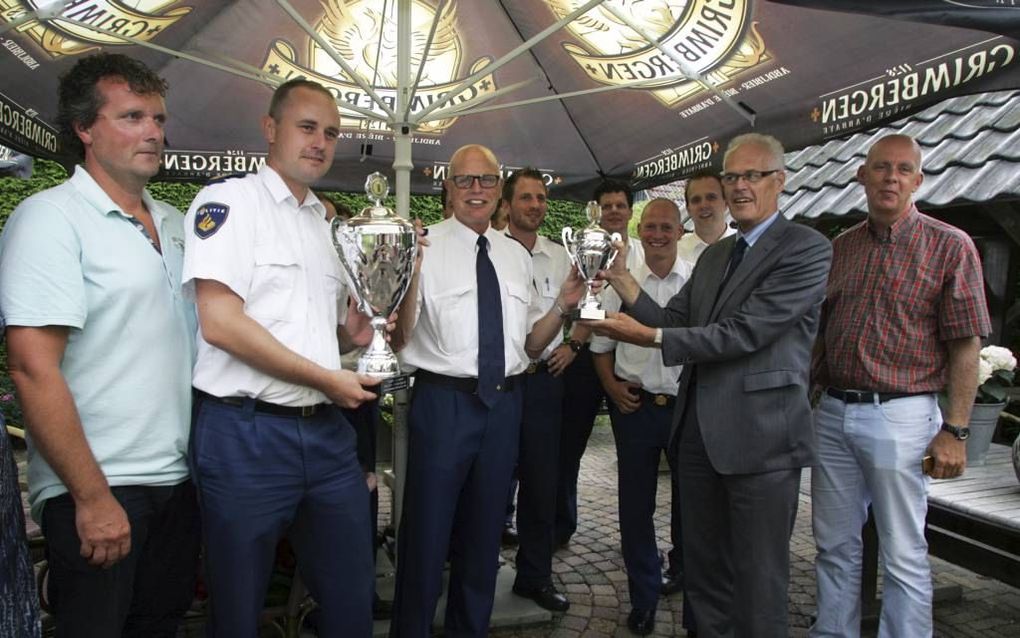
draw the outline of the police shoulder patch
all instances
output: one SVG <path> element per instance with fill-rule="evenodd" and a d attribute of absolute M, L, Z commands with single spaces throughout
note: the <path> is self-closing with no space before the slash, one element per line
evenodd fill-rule
<path fill-rule="evenodd" d="M 229 213 L 229 207 L 225 204 L 214 202 L 208 202 L 200 206 L 196 211 L 194 225 L 194 231 L 197 237 L 201 239 L 205 239 L 213 235 L 224 225 Z"/>

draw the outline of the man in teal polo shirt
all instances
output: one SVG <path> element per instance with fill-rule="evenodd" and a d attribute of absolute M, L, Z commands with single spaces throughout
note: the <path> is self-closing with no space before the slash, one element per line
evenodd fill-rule
<path fill-rule="evenodd" d="M 12 214 L 0 239 L 0 312 L 5 323 L 10 369 L 24 411 L 29 441 L 29 496 L 33 517 L 39 520 L 48 543 L 49 596 L 59 636 L 173 636 L 192 599 L 199 534 L 197 507 L 186 463 L 195 326 L 193 307 L 182 298 L 180 287 L 183 252 L 183 216 L 172 207 L 152 199 L 144 186 L 158 172 L 164 141 L 166 83 L 138 61 L 120 55 L 100 54 L 80 60 L 61 80 L 58 115 L 65 141 L 83 160 L 69 181 L 28 198 Z"/>

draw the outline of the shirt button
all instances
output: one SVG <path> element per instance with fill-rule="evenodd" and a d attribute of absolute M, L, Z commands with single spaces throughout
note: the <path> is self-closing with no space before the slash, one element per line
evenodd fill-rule
<path fill-rule="evenodd" d="M 502 391 L 503 387 L 501 384 L 497 384 L 496 386 L 496 390 L 498 391 Z"/>

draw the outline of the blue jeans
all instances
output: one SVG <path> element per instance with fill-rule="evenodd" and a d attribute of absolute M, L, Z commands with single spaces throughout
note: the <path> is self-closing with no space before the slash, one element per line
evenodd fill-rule
<path fill-rule="evenodd" d="M 870 503 L 875 517 L 884 569 L 883 598 L 878 637 L 933 635 L 931 575 L 924 532 L 929 478 L 922 473 L 922 458 L 931 439 L 938 433 L 942 420 L 934 394 L 897 399 L 883 403 L 848 404 L 825 394 L 815 413 L 820 465 L 812 471 L 813 529 L 818 552 L 816 562 L 818 615 L 810 633 L 811 637 L 860 635 L 860 588 L 863 544 L 861 534 Z"/>

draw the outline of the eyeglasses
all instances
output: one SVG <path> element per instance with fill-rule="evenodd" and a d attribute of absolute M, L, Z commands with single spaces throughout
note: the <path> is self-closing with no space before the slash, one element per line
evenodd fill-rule
<path fill-rule="evenodd" d="M 779 172 L 784 169 L 775 169 L 773 170 L 763 171 L 751 170 L 740 173 L 723 173 L 719 176 L 723 184 L 730 185 L 736 184 L 741 177 L 750 183 L 757 183 L 766 177 Z"/>
<path fill-rule="evenodd" d="M 481 188 L 492 188 L 496 186 L 500 180 L 500 176 L 496 174 L 484 174 L 482 175 L 453 175 L 452 180 L 456 187 L 460 189 L 466 189 L 470 188 L 475 180 L 477 179 Z"/>

